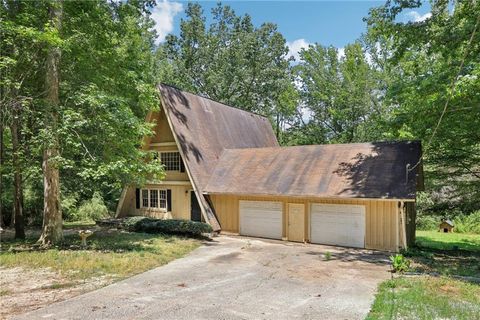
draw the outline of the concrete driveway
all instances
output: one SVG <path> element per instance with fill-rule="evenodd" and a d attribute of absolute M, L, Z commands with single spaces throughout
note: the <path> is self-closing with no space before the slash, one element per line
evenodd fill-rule
<path fill-rule="evenodd" d="M 297 319 L 363 319 L 367 314 L 373 300 L 377 285 L 390 277 L 387 257 L 384 253 L 362 250 L 238 237 L 220 236 L 196 250 L 185 258 L 176 260 L 166 265 L 92 292 L 20 316 L 15 319 Z M 332 255 L 328 261 L 325 256 L 328 251 Z"/>

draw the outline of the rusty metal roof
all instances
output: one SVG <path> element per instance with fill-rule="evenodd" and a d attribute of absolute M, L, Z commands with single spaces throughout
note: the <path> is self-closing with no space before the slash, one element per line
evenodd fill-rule
<path fill-rule="evenodd" d="M 314 197 L 409 199 L 415 199 L 417 173 L 422 174 L 422 165 L 418 166 L 407 175 L 406 164 L 413 166 L 421 159 L 421 144 L 417 141 L 403 141 L 401 142 L 388 142 L 322 145 L 239 149 L 225 150 L 220 159 L 204 191 L 208 193 Z"/>
<path fill-rule="evenodd" d="M 163 84 L 158 86 L 160 93 L 161 101 L 183 154 L 184 159 L 196 186 L 202 193 L 211 175 L 221 154 L 226 149 L 273 147 L 277 147 L 278 143 L 270 123 L 267 118 L 213 101 L 207 98 L 185 92 L 173 87 Z"/>

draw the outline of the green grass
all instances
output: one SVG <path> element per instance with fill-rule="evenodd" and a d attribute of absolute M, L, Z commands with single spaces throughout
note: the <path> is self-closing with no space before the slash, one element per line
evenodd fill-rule
<path fill-rule="evenodd" d="M 33 246 L 37 238 L 28 239 L 24 241 L 3 241 L 0 255 L 0 265 L 4 267 L 21 267 L 33 269 L 38 268 L 49 268 L 71 280 L 83 280 L 94 277 L 105 276 L 117 279 L 127 277 L 160 266 L 185 255 L 200 245 L 200 241 L 183 237 L 137 233 L 132 233 L 115 230 L 97 231 L 87 240 L 88 248 L 81 248 L 79 235 L 73 234 L 65 237 L 65 242 L 60 246 L 46 250 L 41 250 Z"/>
<path fill-rule="evenodd" d="M 66 229 L 87 228 L 91 228 L 95 227 L 96 224 L 95 221 L 91 220 L 86 220 L 84 221 L 64 221 L 63 224 L 63 228 Z"/>
<path fill-rule="evenodd" d="M 464 234 L 457 234 L 453 233 L 447 234 L 434 231 L 417 231 L 417 247 L 411 248 L 404 255 L 413 261 L 412 271 L 422 272 L 437 273 L 448 276 L 449 275 L 472 276 L 480 277 L 480 235 Z"/>
<path fill-rule="evenodd" d="M 0 297 L 5 296 L 6 296 L 12 293 L 11 290 L 5 289 L 0 289 Z"/>
<path fill-rule="evenodd" d="M 480 252 L 480 234 L 473 234 L 451 233 L 444 233 L 436 231 L 417 231 L 416 235 L 417 241 L 417 245 L 421 247 L 442 250 L 457 250 L 476 251 Z"/>
<path fill-rule="evenodd" d="M 381 284 L 370 313 L 366 318 L 370 320 L 377 319 L 463 319 L 468 320 L 479 319 L 480 315 L 480 286 L 462 281 L 444 278 L 420 277 L 418 278 L 398 278 L 386 281 Z"/>
<path fill-rule="evenodd" d="M 412 261 L 411 270 L 423 273 L 433 273 L 443 275 L 439 277 L 428 276 L 412 277 L 401 277 L 383 282 L 380 286 L 370 313 L 366 319 L 480 319 L 480 284 L 452 278 L 450 276 L 463 276 L 480 278 L 480 235 L 458 234 L 446 234 L 433 231 L 417 231 L 417 248 L 410 248 L 404 255 Z"/>

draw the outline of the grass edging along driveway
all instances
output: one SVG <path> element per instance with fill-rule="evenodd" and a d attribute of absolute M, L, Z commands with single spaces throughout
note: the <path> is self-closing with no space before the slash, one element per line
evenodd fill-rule
<path fill-rule="evenodd" d="M 43 251 L 34 245 L 38 237 L 36 232 L 29 232 L 25 241 L 10 240 L 2 237 L 0 256 L 0 268 L 2 268 L 0 309 L 2 310 L 0 319 L 9 314 L 21 313 L 94 289 L 168 263 L 173 260 L 184 256 L 202 244 L 200 240 L 178 236 L 129 232 L 121 230 L 96 228 L 92 226 L 87 226 L 91 229 L 95 229 L 94 234 L 88 238 L 86 248 L 80 247 L 80 239 L 75 228 L 65 230 L 65 241 L 60 245 Z M 21 286 L 16 281 L 20 274 L 21 276 Z"/>
<path fill-rule="evenodd" d="M 370 313 L 367 319 L 469 319 L 480 319 L 480 258 L 480 235 L 464 234 L 446 234 L 433 231 L 418 231 L 417 236 L 417 247 L 409 250 L 404 255 L 412 261 L 412 271 L 419 274 L 418 276 L 396 276 L 384 282 L 380 286 Z M 435 277 L 428 274 L 435 274 Z"/>

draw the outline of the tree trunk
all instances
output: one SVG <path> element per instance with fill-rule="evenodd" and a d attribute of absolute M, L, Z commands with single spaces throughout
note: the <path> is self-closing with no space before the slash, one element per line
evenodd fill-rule
<path fill-rule="evenodd" d="M 20 146 L 20 134 L 19 130 L 20 120 L 20 103 L 14 105 L 12 115 L 11 127 L 12 143 L 12 161 L 14 169 L 14 210 L 13 217 L 14 215 L 15 237 L 17 239 L 25 239 L 24 223 L 23 210 L 23 198 L 22 177 L 22 173 L 21 166 L 19 158 Z"/>
<path fill-rule="evenodd" d="M 4 227 L 3 214 L 3 203 L 2 199 L 3 191 L 3 171 L 4 165 L 3 167 L 4 161 L 4 141 L 3 137 L 4 125 L 4 111 L 5 105 L 3 104 L 1 105 L 0 106 L 0 229 Z M 3 89 L 2 91 L 2 98 L 3 96 Z"/>
<path fill-rule="evenodd" d="M 277 142 L 278 140 L 280 144 L 280 117 L 279 112 L 277 109 L 276 120 L 276 134 Z"/>
<path fill-rule="evenodd" d="M 43 153 L 43 161 L 42 165 L 44 181 L 44 215 L 42 233 L 39 240 L 41 244 L 46 246 L 60 242 L 63 238 L 62 225 L 62 215 L 60 203 L 60 198 L 59 155 L 59 145 L 57 129 L 58 123 L 59 87 L 59 70 L 61 51 L 59 47 L 50 46 L 48 50 L 46 64 L 46 104 L 48 109 L 46 113 L 48 127 L 51 137 L 51 141 L 48 141 Z M 51 1 L 49 4 L 49 12 L 51 23 L 59 32 L 61 28 L 61 22 L 63 11 L 63 1 Z"/>

